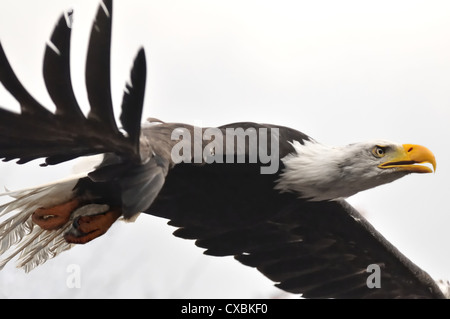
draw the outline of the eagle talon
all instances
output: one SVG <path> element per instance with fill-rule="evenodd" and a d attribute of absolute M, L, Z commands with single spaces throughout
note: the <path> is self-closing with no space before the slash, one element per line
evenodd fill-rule
<path fill-rule="evenodd" d="M 61 227 L 68 222 L 73 211 L 77 209 L 80 205 L 80 201 L 76 198 L 64 203 L 48 208 L 38 208 L 32 215 L 32 221 L 43 229 L 46 230 L 53 230 L 57 229 Z"/>
<path fill-rule="evenodd" d="M 96 215 L 88 216 L 80 216 L 75 219 L 73 223 L 73 227 L 64 237 L 67 242 L 77 244 L 84 244 L 102 235 L 107 232 L 111 225 L 121 216 L 121 212 L 119 208 L 115 208 L 110 211 Z"/>

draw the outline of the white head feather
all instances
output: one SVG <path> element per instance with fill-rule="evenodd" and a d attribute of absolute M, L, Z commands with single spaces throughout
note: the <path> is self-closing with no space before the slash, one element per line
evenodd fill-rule
<path fill-rule="evenodd" d="M 304 141 L 304 145 L 296 141 L 291 143 L 296 152 L 282 159 L 285 167 L 275 188 L 283 192 L 297 192 L 300 197 L 314 201 L 331 200 L 345 198 L 367 189 L 391 182 L 408 174 L 408 172 L 379 168 L 380 158 L 375 157 L 372 152 L 373 148 L 377 145 L 386 145 L 398 148 L 403 145 L 383 140 L 375 140 L 370 142 L 356 143 L 341 147 L 332 147 L 313 141 Z"/>

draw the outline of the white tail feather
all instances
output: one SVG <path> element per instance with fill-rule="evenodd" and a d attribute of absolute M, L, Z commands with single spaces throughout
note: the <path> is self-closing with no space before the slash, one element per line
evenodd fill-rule
<path fill-rule="evenodd" d="M 18 261 L 18 267 L 24 268 L 27 272 L 39 265 L 59 254 L 59 253 L 72 247 L 73 246 L 65 241 L 63 235 L 70 228 L 72 221 L 67 222 L 66 225 L 55 231 L 47 231 L 34 224 L 31 219 L 34 211 L 41 207 L 47 208 L 67 202 L 75 196 L 73 189 L 80 178 L 85 177 L 87 174 L 81 174 L 67 179 L 44 185 L 28 189 L 3 193 L 0 196 L 9 196 L 16 199 L 0 206 L 0 256 L 14 246 L 14 251 L 7 257 L 0 260 L 0 270 L 10 261 L 20 253 Z"/>
<path fill-rule="evenodd" d="M 69 224 L 55 231 L 44 231 L 32 242 L 20 248 L 21 253 L 19 257 L 17 266 L 23 268 L 27 272 L 42 264 L 49 259 L 53 258 L 61 252 L 72 247 L 72 244 L 67 243 L 64 239 L 63 235 L 70 225 L 70 222 Z"/>

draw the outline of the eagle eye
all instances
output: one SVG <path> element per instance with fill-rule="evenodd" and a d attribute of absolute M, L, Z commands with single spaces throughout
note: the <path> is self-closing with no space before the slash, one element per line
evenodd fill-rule
<path fill-rule="evenodd" d="M 386 152 L 386 148 L 381 146 L 375 146 L 372 151 L 373 155 L 379 158 L 380 158 L 384 157 Z"/>

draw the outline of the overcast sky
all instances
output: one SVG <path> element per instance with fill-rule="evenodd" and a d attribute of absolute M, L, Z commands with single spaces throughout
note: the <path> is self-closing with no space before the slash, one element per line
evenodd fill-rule
<path fill-rule="evenodd" d="M 348 200 L 366 215 L 372 224 L 408 257 L 435 278 L 450 278 L 450 239 L 448 235 L 450 182 L 450 1 L 266 1 L 258 0 L 220 1 L 194 0 L 184 1 L 115 0 L 114 7 L 112 58 L 112 87 L 115 106 L 120 106 L 124 84 L 138 48 L 144 46 L 147 55 L 148 73 L 144 115 L 159 118 L 168 122 L 185 122 L 199 125 L 212 126 L 241 121 L 265 122 L 293 127 L 324 143 L 340 145 L 376 138 L 425 145 L 436 154 L 437 174 L 409 176 L 393 183 L 355 195 Z M 0 272 L 0 297 L 79 297 L 98 298 L 113 297 L 204 298 L 227 297 L 287 297 L 258 272 L 229 258 L 207 257 L 190 241 L 175 238 L 165 220 L 141 215 L 135 224 L 116 223 L 106 235 L 86 245 L 73 248 L 28 274 L 10 264 Z M 13 68 L 24 85 L 42 104 L 54 109 L 42 79 L 43 51 L 54 26 L 63 10 L 74 8 L 74 17 L 71 57 L 74 89 L 81 105 L 88 105 L 84 85 L 84 64 L 91 24 L 98 5 L 97 1 L 55 0 L 0 0 L 0 41 Z M 38 161 L 22 166 L 11 163 L 0 163 L 0 186 L 15 189 L 33 186 L 71 174 L 72 162 L 58 167 L 40 168 Z M 76 265 L 81 270 L 81 288 L 69 288 L 66 283 L 69 265 Z M 17 104 L 0 85 L 0 106 L 18 110 Z"/>

